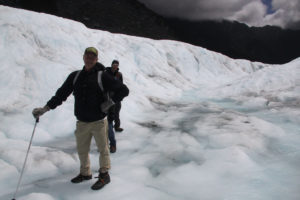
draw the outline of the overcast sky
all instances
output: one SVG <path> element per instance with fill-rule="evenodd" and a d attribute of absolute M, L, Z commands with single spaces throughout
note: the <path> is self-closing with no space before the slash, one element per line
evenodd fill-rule
<path fill-rule="evenodd" d="M 178 17 L 188 19 L 194 19 L 198 20 L 205 19 L 225 19 L 234 20 L 245 23 L 252 26 L 276 25 L 285 28 L 295 28 L 300 29 L 300 0 L 139 0 L 157 13 L 167 16 Z"/>

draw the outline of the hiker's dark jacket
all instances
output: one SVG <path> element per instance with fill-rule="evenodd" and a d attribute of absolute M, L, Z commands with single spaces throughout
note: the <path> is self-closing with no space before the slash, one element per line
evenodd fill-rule
<path fill-rule="evenodd" d="M 108 118 L 107 118 L 109 123 L 112 123 L 115 119 L 115 118 L 119 116 L 120 111 L 121 107 L 121 102 L 115 102 L 115 105 L 110 108 L 108 114 Z M 122 75 L 121 71 L 120 73 L 118 68 L 115 72 L 113 72 L 111 67 L 107 67 L 106 66 L 105 71 L 117 80 L 122 82 L 123 84 L 123 79 Z M 109 95 L 111 96 L 115 95 L 113 94 L 113 93 Z"/>
<path fill-rule="evenodd" d="M 83 68 L 80 73 L 74 85 L 73 81 L 78 71 L 75 71 L 71 73 L 61 87 L 57 90 L 55 95 L 47 102 L 47 106 L 53 109 L 62 104 L 72 92 L 75 98 L 75 108 L 74 113 L 78 120 L 85 122 L 91 122 L 103 119 L 107 115 L 101 111 L 100 105 L 105 99 L 101 90 L 98 83 L 98 76 L 99 66 L 95 66 L 88 72 Z M 112 99 L 115 103 L 120 101 L 129 94 L 129 90 L 126 85 L 115 79 L 110 75 L 106 72 L 103 72 L 102 77 L 102 81 L 104 90 L 114 92 Z"/>
<path fill-rule="evenodd" d="M 105 71 L 111 75 L 117 80 L 121 81 L 123 84 L 123 79 L 122 75 L 121 71 L 120 73 L 118 68 L 115 72 L 113 72 L 111 67 L 107 67 L 106 66 Z"/>

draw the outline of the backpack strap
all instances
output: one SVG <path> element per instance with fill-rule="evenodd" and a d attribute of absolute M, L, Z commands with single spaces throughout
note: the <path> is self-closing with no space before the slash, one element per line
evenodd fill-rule
<path fill-rule="evenodd" d="M 98 84 L 100 88 L 104 95 L 105 97 L 106 95 L 106 99 L 109 100 L 110 99 L 110 95 L 109 92 L 105 91 L 103 85 L 102 81 L 102 77 L 103 71 L 98 71 Z"/>
<path fill-rule="evenodd" d="M 102 91 L 103 93 L 104 91 L 102 80 L 102 77 L 103 71 L 98 71 L 98 84 L 99 86 Z"/>
<path fill-rule="evenodd" d="M 73 80 L 73 86 L 74 86 L 76 82 L 81 71 L 80 69 L 76 74 Z"/>
<path fill-rule="evenodd" d="M 108 93 L 104 91 L 104 89 L 102 81 L 102 77 L 103 71 L 98 71 L 98 77 L 97 81 L 98 79 L 98 84 L 102 92 L 107 93 L 106 95 L 108 96 L 109 99 L 109 95 Z M 74 86 L 80 74 L 81 70 L 79 70 L 76 74 L 73 80 L 73 86 Z"/>

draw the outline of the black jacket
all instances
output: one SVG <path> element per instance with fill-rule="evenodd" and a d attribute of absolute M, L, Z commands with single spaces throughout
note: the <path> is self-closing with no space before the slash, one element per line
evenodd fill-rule
<path fill-rule="evenodd" d="M 99 67 L 96 66 L 88 72 L 83 68 L 80 73 L 74 85 L 73 86 L 73 81 L 78 71 L 75 71 L 71 73 L 61 87 L 57 90 L 55 95 L 47 102 L 47 106 L 53 109 L 62 104 L 72 92 L 75 98 L 75 108 L 74 112 L 77 119 L 84 122 L 91 122 L 103 119 L 107 115 L 102 112 L 100 106 L 102 102 L 104 102 L 105 98 L 99 86 L 98 81 L 98 75 Z M 106 72 L 103 72 L 102 77 L 102 81 L 104 90 L 109 91 L 114 93 L 112 100 L 116 102 L 122 101 L 124 97 L 128 96 L 129 90 L 126 85 L 115 79 L 110 75 Z"/>
<path fill-rule="evenodd" d="M 117 80 L 121 81 L 123 84 L 123 79 L 122 75 L 121 71 L 120 73 L 118 68 L 114 73 L 111 68 L 112 67 L 107 67 L 106 66 L 105 71 L 111 75 Z"/>

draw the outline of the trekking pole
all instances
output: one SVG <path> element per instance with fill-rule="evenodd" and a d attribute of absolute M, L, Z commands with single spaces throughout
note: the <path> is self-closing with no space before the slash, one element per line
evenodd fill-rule
<path fill-rule="evenodd" d="M 36 127 L 38 122 L 39 122 L 39 118 L 37 118 L 35 122 L 34 128 L 32 134 L 28 148 L 25 159 L 21 172 L 21 174 L 18 181 L 17 187 L 12 200 L 15 200 L 16 195 L 18 191 L 20 184 L 24 171 L 28 156 L 29 152 L 32 142 Z"/>

